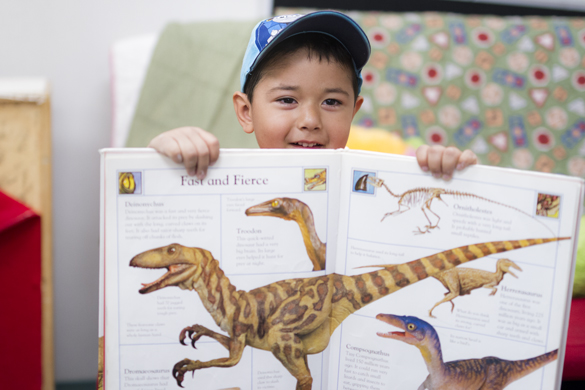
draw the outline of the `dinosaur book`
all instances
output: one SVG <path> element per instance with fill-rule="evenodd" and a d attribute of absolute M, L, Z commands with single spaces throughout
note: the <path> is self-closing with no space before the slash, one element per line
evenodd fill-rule
<path fill-rule="evenodd" d="M 583 179 L 481 166 L 471 167 L 447 183 L 421 171 L 413 158 L 347 150 L 308 151 L 256 150 L 224 150 L 204 180 L 189 176 L 182 167 L 148 149 L 106 149 L 101 151 L 100 324 L 100 388 L 177 390 L 181 388 L 218 390 L 321 389 L 556 389 L 560 384 L 579 217 L 583 200 Z"/>

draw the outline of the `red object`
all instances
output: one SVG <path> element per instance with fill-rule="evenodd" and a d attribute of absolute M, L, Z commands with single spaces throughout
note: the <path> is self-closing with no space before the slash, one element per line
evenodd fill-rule
<path fill-rule="evenodd" d="M 40 217 L 31 209 L 0 192 L 0 295 L 1 309 L 0 332 L 0 387 L 4 389 L 41 389 L 42 384 L 41 327 L 41 236 Z"/>
<path fill-rule="evenodd" d="M 585 298 L 581 298 L 572 300 L 565 357 L 563 373 L 563 380 L 568 381 L 581 380 L 585 380 Z"/>

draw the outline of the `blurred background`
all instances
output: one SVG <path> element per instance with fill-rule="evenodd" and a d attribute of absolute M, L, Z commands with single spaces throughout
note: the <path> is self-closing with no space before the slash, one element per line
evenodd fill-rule
<path fill-rule="evenodd" d="M 95 382 L 98 354 L 98 321 L 99 149 L 110 146 L 113 119 L 110 81 L 110 50 L 116 41 L 143 34 L 159 33 L 169 21 L 238 20 L 259 20 L 272 14 L 273 0 L 103 0 L 99 1 L 77 0 L 3 0 L 0 12 L 0 77 L 42 77 L 49 80 L 52 110 L 53 234 L 55 377 L 64 390 L 68 384 Z M 499 0 L 493 2 L 509 5 L 551 7 L 567 10 L 585 11 L 585 0 Z M 294 2 L 285 2 L 284 6 L 294 6 Z M 429 5 L 442 0 L 428 0 Z"/>

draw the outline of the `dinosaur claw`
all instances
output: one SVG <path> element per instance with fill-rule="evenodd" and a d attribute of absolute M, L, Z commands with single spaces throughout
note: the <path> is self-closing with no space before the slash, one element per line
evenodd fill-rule
<path fill-rule="evenodd" d="M 191 340 L 191 344 L 193 348 L 197 349 L 195 345 L 196 341 L 200 339 L 204 334 L 204 333 L 199 325 L 192 325 L 194 326 L 184 328 L 180 333 L 179 340 L 181 344 L 186 346 L 185 339 L 188 338 Z"/>
<path fill-rule="evenodd" d="M 177 371 L 176 368 L 173 368 L 173 370 L 172 374 L 176 381 L 178 386 L 182 388 L 184 387 L 182 384 L 184 378 L 184 374 Z"/>
<path fill-rule="evenodd" d="M 172 374 L 176 381 L 178 386 L 183 388 L 182 383 L 184 379 L 184 374 L 183 369 L 187 364 L 189 361 L 188 359 L 184 359 L 173 366 Z"/>
<path fill-rule="evenodd" d="M 179 338 L 179 340 L 181 344 L 186 346 L 188 344 L 185 344 L 184 339 L 185 339 L 185 335 L 186 331 L 188 328 L 184 328 L 180 333 Z"/>

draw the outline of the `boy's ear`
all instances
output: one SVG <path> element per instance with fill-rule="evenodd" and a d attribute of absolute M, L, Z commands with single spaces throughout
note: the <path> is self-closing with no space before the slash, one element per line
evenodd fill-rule
<path fill-rule="evenodd" d="M 236 115 L 239 122 L 243 129 L 246 133 L 250 134 L 254 132 L 252 117 L 252 106 L 246 94 L 236 91 L 233 96 L 233 102 Z"/>
<path fill-rule="evenodd" d="M 361 107 L 364 101 L 364 99 L 362 96 L 358 96 L 354 105 L 354 109 L 352 119 L 357 113 Z"/>

